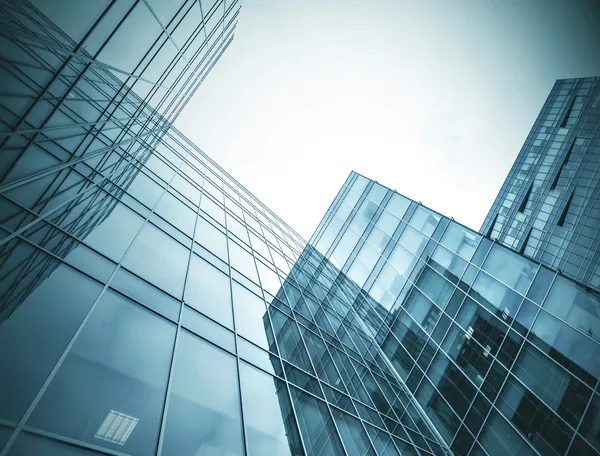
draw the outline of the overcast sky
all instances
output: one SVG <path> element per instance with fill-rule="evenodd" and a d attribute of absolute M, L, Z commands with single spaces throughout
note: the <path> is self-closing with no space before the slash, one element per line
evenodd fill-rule
<path fill-rule="evenodd" d="M 174 124 L 307 240 L 352 169 L 475 229 L 479 228 L 556 78 L 600 76 L 600 1 L 568 0 L 458 1 L 400 0 L 248 0 L 243 3 L 235 39 Z"/>

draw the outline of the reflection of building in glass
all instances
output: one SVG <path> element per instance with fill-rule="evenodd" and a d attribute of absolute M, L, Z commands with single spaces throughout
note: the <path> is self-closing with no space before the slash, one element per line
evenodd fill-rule
<path fill-rule="evenodd" d="M 591 455 L 600 453 L 600 434 L 598 382 L 600 375 L 600 295 L 567 278 L 374 182 L 352 172 L 310 242 L 388 312 L 371 312 L 370 316 L 379 315 L 376 340 L 402 380 L 455 454 L 491 455 L 522 454 Z"/>
<path fill-rule="evenodd" d="M 20 303 L 58 264 L 53 257 L 64 258 L 89 234 L 110 215 L 155 148 L 171 153 L 166 145 L 159 142 L 177 115 L 232 39 L 238 7 L 235 2 L 195 1 L 164 2 L 146 1 L 95 2 L 91 4 L 67 0 L 57 2 L 20 0 L 0 4 L 1 42 L 0 77 L 4 88 L 0 97 L 0 182 L 2 225 L 12 231 L 19 231 L 54 255 L 42 260 L 14 239 L 6 239 L 0 247 L 0 266 L 11 274 L 3 276 L 0 288 L 0 321 L 8 316 Z M 44 221 L 29 226 L 40 214 L 44 214 Z M 81 248 L 72 255 L 81 256 L 85 249 Z"/>
<path fill-rule="evenodd" d="M 560 274 L 352 172 L 309 244 L 170 124 L 230 41 L 238 6 L 227 0 L 124 0 L 87 4 L 77 1 L 21 1 L 0 4 L 2 90 L 0 108 L 0 455 L 377 455 L 591 455 L 599 453 L 600 302 L 597 295 Z"/>
<path fill-rule="evenodd" d="M 600 77 L 562 80 L 556 82 L 493 205 L 482 227 L 481 232 L 549 266 L 560 269 L 564 274 L 600 291 Z"/>

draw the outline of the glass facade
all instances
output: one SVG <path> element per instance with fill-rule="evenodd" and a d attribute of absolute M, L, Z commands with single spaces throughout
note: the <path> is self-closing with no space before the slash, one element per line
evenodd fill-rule
<path fill-rule="evenodd" d="M 516 250 L 553 268 L 560 269 L 563 273 L 600 292 L 600 77 L 575 79 L 557 80 L 482 227 L 481 232 Z"/>
<path fill-rule="evenodd" d="M 353 305 L 368 332 L 374 334 L 378 347 L 455 455 L 600 455 L 599 387 L 600 365 L 600 295 L 557 272 L 384 187 L 357 174 L 352 173 L 309 242 L 363 290 Z"/>
<path fill-rule="evenodd" d="M 0 4 L 2 90 L 0 108 L 0 456 L 35 455 L 351 455 L 600 455 L 600 296 L 572 279 L 355 173 L 351 173 L 308 243 L 170 124 L 230 42 L 239 6 L 228 0 L 149 0 L 28 2 L 24 0 Z M 574 100 L 560 129 L 582 128 L 592 107 Z M 596 79 L 571 84 L 569 90 L 599 92 Z M 564 187 L 562 171 L 554 187 Z M 572 223 L 568 211 L 560 226 Z M 584 152 L 573 147 L 570 157 Z"/>

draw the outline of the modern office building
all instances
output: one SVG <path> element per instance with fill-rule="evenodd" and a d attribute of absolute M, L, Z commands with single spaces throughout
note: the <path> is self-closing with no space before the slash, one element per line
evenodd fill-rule
<path fill-rule="evenodd" d="M 600 77 L 592 78 L 570 79 L 557 81 L 544 105 L 480 231 L 503 243 L 599 291 L 600 285 Z"/>
<path fill-rule="evenodd" d="M 372 299 L 358 299 L 353 305 L 369 333 L 373 334 L 384 355 L 455 455 L 600 455 L 600 295 L 557 272 L 384 187 L 357 174 L 352 173 L 309 242 L 350 280 Z"/>
<path fill-rule="evenodd" d="M 167 2 L 148 0 L 32 2 L 0 2 L 1 76 L 0 117 L 0 456 L 41 455 L 252 455 L 585 455 L 600 455 L 600 297 L 567 276 L 357 174 L 352 172 L 308 243 L 170 124 L 231 40 L 238 7 L 235 2 L 210 0 Z"/>

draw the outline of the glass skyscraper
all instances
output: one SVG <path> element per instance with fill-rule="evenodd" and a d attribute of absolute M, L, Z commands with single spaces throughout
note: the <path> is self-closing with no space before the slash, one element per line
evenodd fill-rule
<path fill-rule="evenodd" d="M 557 272 L 384 187 L 357 174 L 352 173 L 309 242 L 362 292 L 352 305 L 388 361 L 455 455 L 600 455 L 600 295 Z"/>
<path fill-rule="evenodd" d="M 589 78 L 557 80 L 482 227 L 481 232 L 551 267 L 559 269 L 565 274 L 600 292 L 600 78 Z"/>
<path fill-rule="evenodd" d="M 0 456 L 39 455 L 191 455 L 195 456 L 270 455 L 600 455 L 600 300 L 598 294 L 556 271 L 356 173 L 351 173 L 308 243 L 171 124 L 231 40 L 238 8 L 236 2 L 208 0 L 167 2 L 148 0 L 29 2 L 0 2 L 1 75 L 0 186 Z"/>

